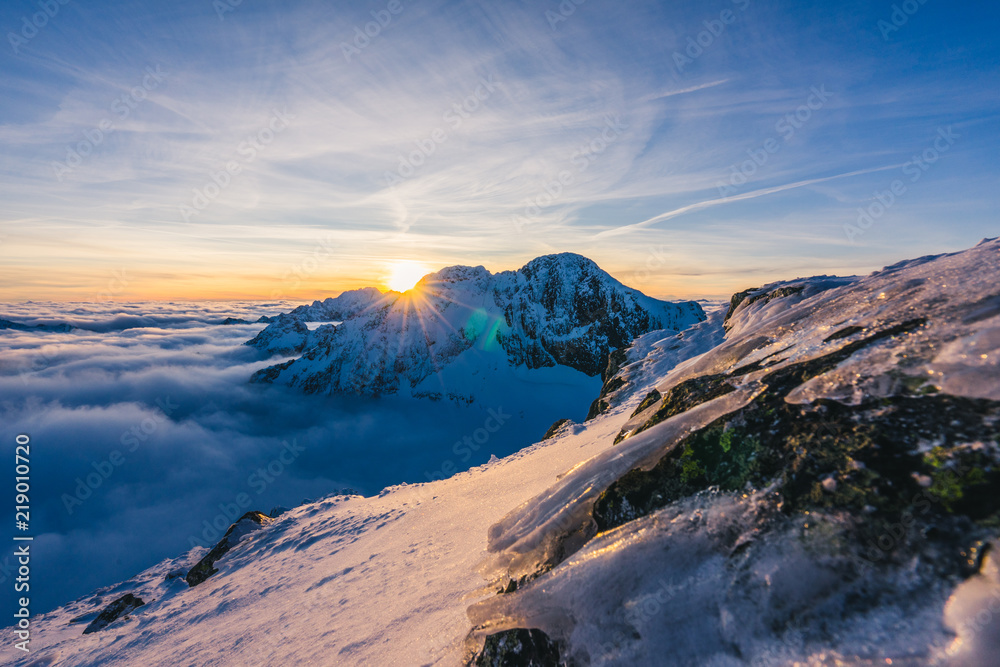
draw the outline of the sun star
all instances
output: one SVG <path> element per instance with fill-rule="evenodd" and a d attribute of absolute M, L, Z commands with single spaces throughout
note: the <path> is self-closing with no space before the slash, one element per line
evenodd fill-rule
<path fill-rule="evenodd" d="M 405 292 L 413 288 L 421 278 L 430 272 L 426 266 L 417 262 L 409 261 L 400 261 L 392 265 L 390 276 L 387 282 L 389 287 L 393 290 L 400 292 Z"/>

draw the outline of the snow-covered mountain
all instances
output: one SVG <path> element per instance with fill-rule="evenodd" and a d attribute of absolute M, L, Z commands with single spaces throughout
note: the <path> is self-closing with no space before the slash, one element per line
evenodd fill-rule
<path fill-rule="evenodd" d="M 588 259 L 569 253 L 539 257 L 518 270 L 492 274 L 483 267 L 452 266 L 424 277 L 411 292 L 381 294 L 372 289 L 346 293 L 336 300 L 283 314 L 248 344 L 271 354 L 302 352 L 300 358 L 258 371 L 253 381 L 287 384 L 311 393 L 403 394 L 470 401 L 497 378 L 491 375 L 503 367 L 537 369 L 563 365 L 594 377 L 605 368 L 609 351 L 626 347 L 638 336 L 657 329 L 678 331 L 705 319 L 704 310 L 695 302 L 670 303 L 656 300 L 621 284 Z M 313 316 L 344 321 L 310 331 L 304 321 Z M 344 300 L 351 304 L 350 310 L 341 305 Z"/>
<path fill-rule="evenodd" d="M 320 322 L 342 321 L 370 309 L 387 298 L 379 289 L 372 287 L 359 289 L 347 291 L 334 298 L 328 298 L 323 301 L 315 301 L 310 305 L 299 306 L 288 313 L 293 317 L 307 321 Z"/>
<path fill-rule="evenodd" d="M 197 665 L 558 665 L 996 665 L 1000 645 L 1000 241 L 994 238 L 964 252 L 903 262 L 865 277 L 800 279 L 750 291 L 733 306 L 682 332 L 655 331 L 639 336 L 605 380 L 601 409 L 585 424 L 563 423 L 538 444 L 442 481 L 388 488 L 374 498 L 337 494 L 256 520 L 252 530 L 231 529 L 195 587 L 184 576 L 212 553 L 202 547 L 35 619 L 31 655 L 16 664 Z M 491 278 L 469 269 L 470 279 Z"/>
<path fill-rule="evenodd" d="M 306 322 L 334 322 L 338 324 L 342 321 L 357 316 L 366 314 L 380 306 L 390 304 L 401 295 L 395 292 L 384 294 L 376 288 L 371 287 L 347 291 L 337 297 L 315 302 L 310 305 L 299 306 L 288 313 L 283 313 L 270 319 L 270 324 L 245 344 L 272 355 L 290 355 L 315 346 L 326 339 L 331 330 L 321 327 L 311 330 Z"/>

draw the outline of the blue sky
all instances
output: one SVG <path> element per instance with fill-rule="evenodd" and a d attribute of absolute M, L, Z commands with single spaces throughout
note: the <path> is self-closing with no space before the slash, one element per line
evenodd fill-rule
<path fill-rule="evenodd" d="M 0 6 L 0 259 L 0 300 L 88 300 L 110 291 L 115 298 L 313 298 L 386 281 L 395 262 L 414 259 L 432 269 L 453 264 L 482 264 L 493 270 L 516 268 L 541 253 L 569 251 L 585 254 L 628 284 L 658 296 L 721 296 L 766 281 L 812 274 L 865 272 L 906 257 L 960 249 L 997 234 L 1000 43 L 995 39 L 1000 11 L 983 3 L 797 2 L 505 2 L 429 0 L 342 3 L 186 2 L 8 2 Z M 857 225 L 860 208 L 870 212 L 865 229 Z"/>

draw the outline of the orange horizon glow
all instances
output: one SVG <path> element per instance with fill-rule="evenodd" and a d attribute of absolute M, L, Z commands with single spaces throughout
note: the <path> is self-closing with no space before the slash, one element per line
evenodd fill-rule
<path fill-rule="evenodd" d="M 147 267 L 143 270 L 127 268 L 82 274 L 66 270 L 46 271 L 39 267 L 22 266 L 17 272 L 0 270 L 0 303 L 43 301 L 62 303 L 95 303 L 231 301 L 264 302 L 284 301 L 305 303 L 337 296 L 346 291 L 374 286 L 384 292 L 409 290 L 422 277 L 443 267 L 460 263 L 451 258 L 435 258 L 431 260 L 406 259 L 343 263 L 336 270 L 298 276 L 284 268 L 261 267 L 260 273 L 247 273 L 245 269 L 235 271 L 220 267 L 214 271 L 180 272 L 165 266 Z M 776 269 L 729 275 L 683 275 L 642 271 L 630 264 L 599 263 L 608 273 L 628 286 L 652 297 L 667 300 L 726 300 L 735 292 L 777 280 L 792 278 L 802 273 Z M 859 274 L 858 267 L 833 267 L 827 272 L 842 275 Z M 493 272 L 516 268 L 525 262 L 518 258 L 506 265 L 486 267 Z"/>

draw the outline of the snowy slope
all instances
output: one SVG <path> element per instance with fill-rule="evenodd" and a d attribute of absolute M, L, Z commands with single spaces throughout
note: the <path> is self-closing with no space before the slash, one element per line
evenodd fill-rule
<path fill-rule="evenodd" d="M 1000 242 L 993 239 L 967 252 L 901 264 L 784 307 L 736 309 L 726 342 L 662 375 L 654 387 L 660 397 L 630 415 L 619 409 L 620 444 L 577 466 L 553 486 L 491 528 L 488 577 L 523 581 L 517 595 L 488 598 L 469 611 L 480 635 L 514 626 L 537 627 L 560 639 L 574 658 L 601 664 L 656 664 L 667 654 L 675 664 L 823 664 L 837 660 L 861 665 L 887 658 L 905 664 L 996 664 L 992 650 L 1000 633 L 1000 582 L 989 560 L 976 561 L 998 534 L 1000 489 L 1000 294 Z M 774 407 L 783 399 L 793 420 L 811 420 L 812 438 L 774 463 L 777 474 L 758 474 L 770 447 L 797 442 Z M 739 462 L 706 448 L 715 436 L 732 457 L 745 447 L 751 455 Z M 622 372 L 637 376 L 660 360 L 653 353 Z M 894 444 L 900 449 L 887 461 L 881 452 Z M 639 396 L 631 394 L 623 407 L 635 407 Z M 977 567 L 983 574 L 961 584 Z M 761 401 L 772 391 L 778 403 Z"/>
<path fill-rule="evenodd" d="M 458 388 L 450 381 L 477 373 L 483 378 L 496 369 L 521 366 L 531 369 L 565 366 L 593 377 L 605 367 L 608 351 L 628 346 L 637 336 L 652 330 L 681 330 L 705 318 L 702 308 L 694 302 L 670 303 L 655 300 L 621 284 L 588 259 L 569 253 L 539 257 L 518 270 L 492 274 L 483 267 L 453 266 L 424 277 L 413 290 L 404 294 L 392 293 L 333 328 L 322 327 L 310 334 L 301 319 L 285 314 L 247 344 L 272 353 L 287 354 L 298 349 L 305 350 L 300 358 L 259 371 L 253 381 L 287 384 L 311 393 L 395 394 L 472 401 L 479 393 Z"/>
<path fill-rule="evenodd" d="M 400 296 L 395 292 L 383 293 L 375 287 L 345 291 L 337 297 L 297 307 L 288 313 L 283 313 L 272 319 L 271 323 L 246 344 L 270 355 L 290 355 L 318 345 L 327 340 L 331 331 L 322 327 L 310 328 L 307 323 L 326 322 L 339 324 L 344 320 L 357 316 L 362 316 L 384 305 L 390 304 Z"/>
<path fill-rule="evenodd" d="M 336 297 L 314 302 L 310 305 L 300 306 L 292 310 L 289 314 L 304 321 L 319 322 L 341 321 L 361 313 L 374 307 L 387 297 L 377 288 L 369 287 L 360 289 L 346 291 Z"/>
<path fill-rule="evenodd" d="M 586 429 L 569 447 L 544 443 L 497 462 L 440 482 L 391 488 L 374 498 L 334 496 L 286 512 L 268 527 L 249 536 L 216 565 L 221 572 L 190 589 L 182 575 L 207 552 L 202 548 L 37 619 L 33 657 L 42 664 L 79 665 L 164 665 L 177 664 L 208 665 L 377 665 L 458 664 L 468 628 L 466 606 L 491 590 L 475 568 L 485 555 L 487 529 L 506 513 L 555 482 L 557 473 L 600 451 L 616 429 L 611 423 Z M 98 633 L 82 635 L 83 627 L 109 602 L 130 590 L 148 603 L 135 614 Z"/>
<path fill-rule="evenodd" d="M 1000 529 L 1000 361 L 1000 241 L 992 240 L 962 253 L 918 260 L 816 291 L 785 294 L 735 310 L 723 338 L 723 310 L 689 331 L 649 333 L 630 349 L 605 412 L 518 453 L 440 482 L 389 488 L 377 497 L 333 496 L 296 508 L 248 535 L 216 564 L 220 572 L 190 589 L 180 576 L 206 553 L 201 548 L 36 619 L 32 658 L 15 664 L 384 665 L 461 665 L 483 647 L 511 646 L 508 631 L 522 627 L 544 632 L 564 659 L 593 665 L 995 664 L 1000 626 L 1000 589 L 996 542 Z M 110 602 L 129 592 L 147 603 L 99 632 L 83 636 L 83 628 Z"/>

